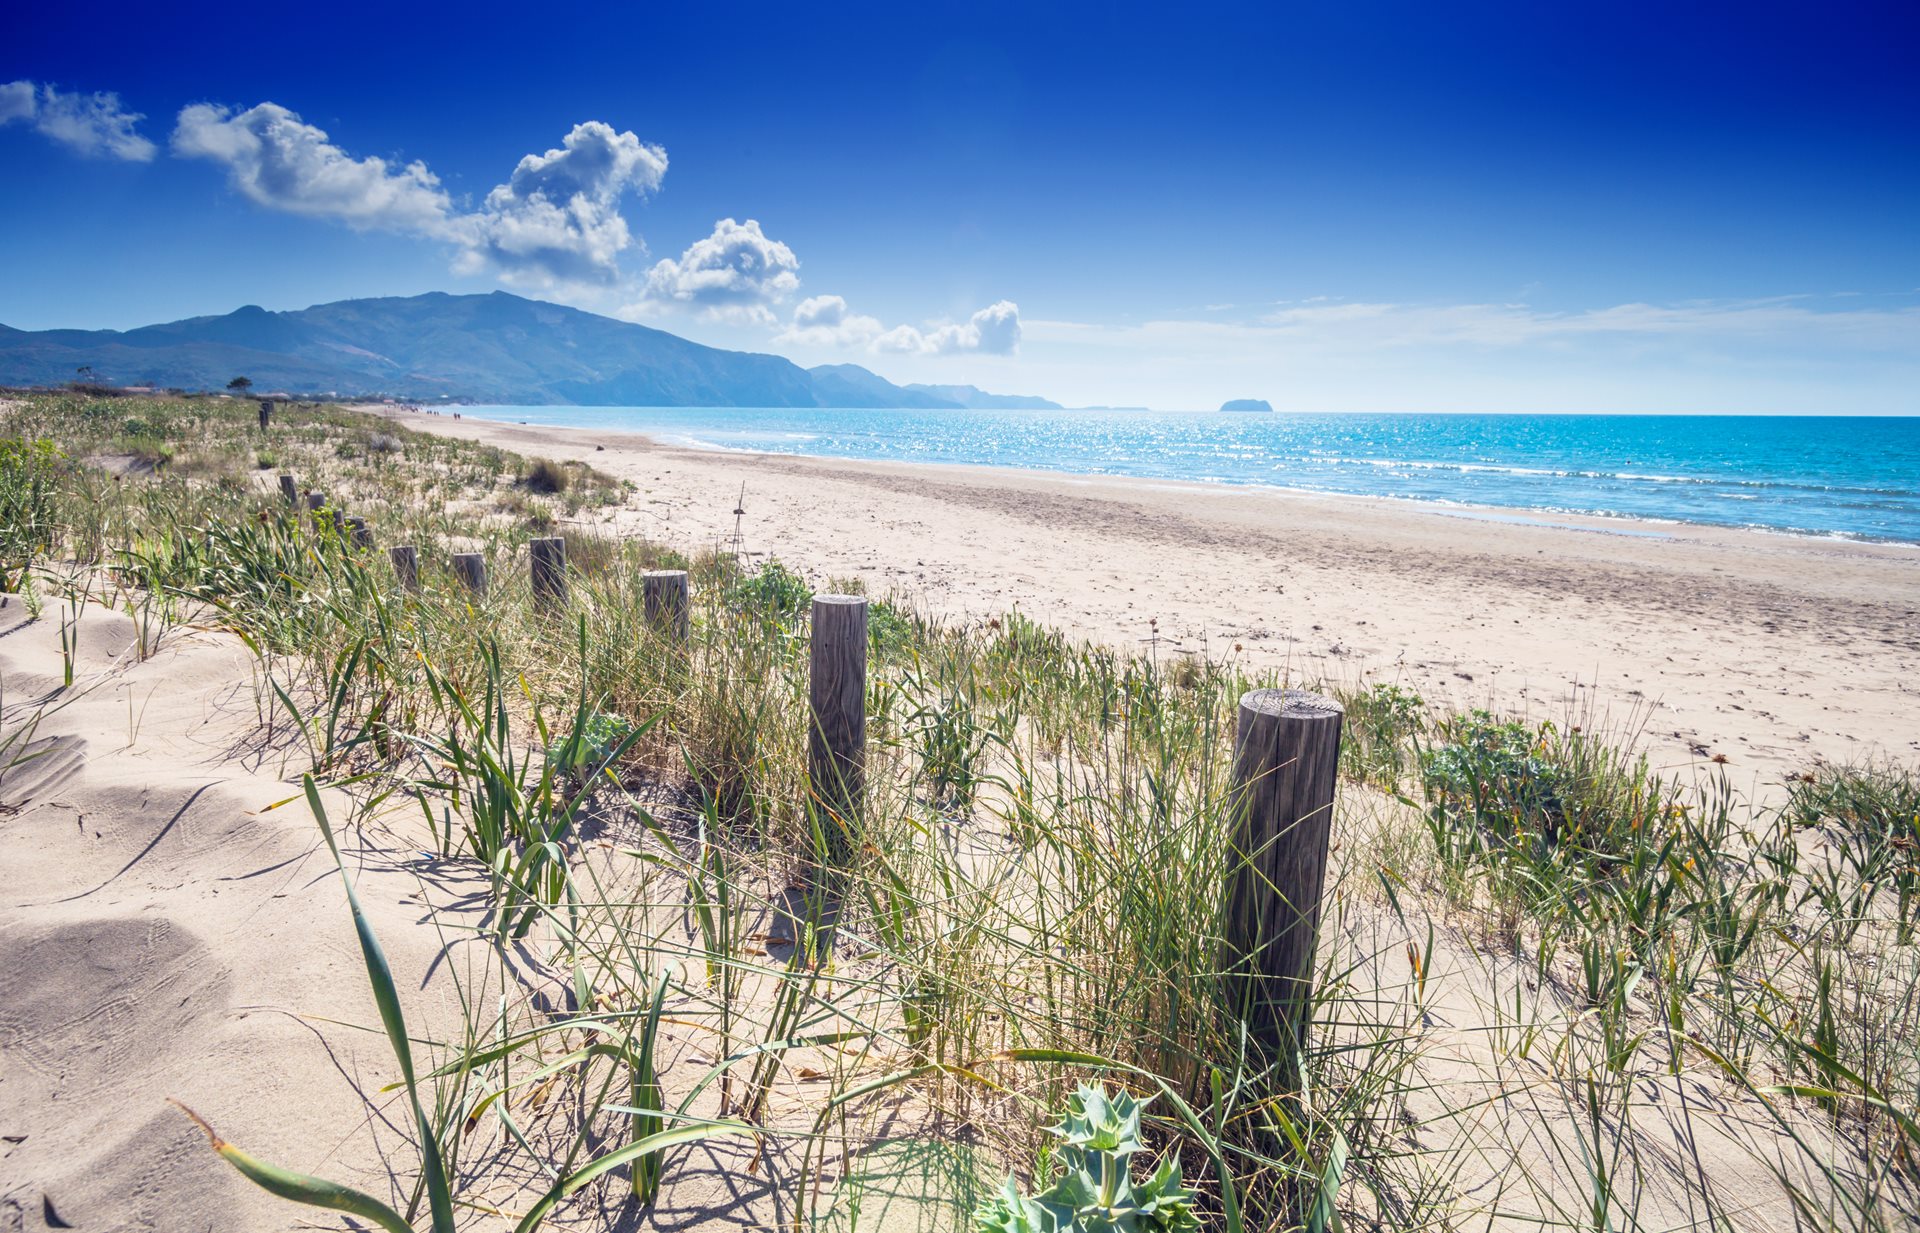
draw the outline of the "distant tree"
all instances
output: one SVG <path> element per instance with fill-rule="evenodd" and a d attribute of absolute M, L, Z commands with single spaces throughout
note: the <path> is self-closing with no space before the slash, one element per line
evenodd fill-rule
<path fill-rule="evenodd" d="M 235 393 L 244 395 L 253 385 L 252 381 L 247 376 L 236 376 L 228 383 L 227 388 Z"/>
<path fill-rule="evenodd" d="M 91 365 L 81 365 L 76 368 L 76 374 L 79 379 L 83 381 L 90 381 L 94 375 L 94 371 Z"/>

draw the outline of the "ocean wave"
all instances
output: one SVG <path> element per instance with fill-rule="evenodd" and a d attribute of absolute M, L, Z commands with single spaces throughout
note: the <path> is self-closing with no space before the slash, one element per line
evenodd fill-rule
<path fill-rule="evenodd" d="M 1364 458 L 1341 456 L 1309 455 L 1296 459 L 1276 461 L 1275 470 L 1287 460 L 1333 465 L 1356 465 L 1387 469 L 1501 474 L 1542 478 L 1568 478 L 1701 486 L 1767 489 L 1793 489 L 1811 492 L 1875 496 L 1920 500 L 1920 489 L 1866 487 L 1855 485 L 1814 483 L 1800 480 L 1739 478 L 1730 476 L 1673 475 L 1656 473 L 1578 469 L 1554 469 L 1476 462 Z"/>

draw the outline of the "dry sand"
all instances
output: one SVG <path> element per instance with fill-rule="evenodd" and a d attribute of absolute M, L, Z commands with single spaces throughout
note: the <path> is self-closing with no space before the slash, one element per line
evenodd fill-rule
<path fill-rule="evenodd" d="M 0 1137 L 0 1230 L 56 1228 L 189 1231 L 288 1228 L 295 1213 L 224 1166 L 168 1096 L 192 1106 L 235 1142 L 267 1159 L 387 1193 L 384 1153 L 411 1151 L 393 1127 L 368 1122 L 393 1065 L 382 1037 L 337 1024 L 378 1024 L 338 876 L 305 803 L 268 808 L 299 790 L 281 779 L 279 760 L 259 739 L 254 657 L 233 637 L 172 628 L 143 659 L 135 620 L 95 605 L 80 612 L 75 686 L 62 689 L 61 601 L 32 621 L 20 596 L 0 596 L 0 674 L 9 731 L 40 703 L 50 702 L 28 754 L 0 779 Z M 409 851 L 380 851 L 349 831 L 343 839 L 403 987 L 416 990 L 439 949 L 435 930 L 421 927 L 420 879 L 434 874 Z M 446 1016 L 437 990 L 411 997 L 420 1028 Z"/>
<path fill-rule="evenodd" d="M 737 524 L 746 551 L 772 554 L 814 578 L 860 577 L 873 595 L 893 594 L 954 618 L 997 616 L 1012 608 L 1094 639 L 1179 653 L 1234 654 L 1305 677 L 1398 682 L 1443 705 L 1475 706 L 1640 732 L 1659 767 L 1678 772 L 1724 757 L 1735 785 L 1770 796 L 1785 772 L 1882 755 L 1911 762 L 1920 752 L 1920 548 L 1725 529 L 1452 509 L 1396 500 L 1314 496 L 1276 490 L 940 465 L 890 464 L 667 448 L 639 435 L 512 425 L 384 409 L 411 428 L 488 441 L 519 451 L 585 461 L 638 487 L 611 525 L 689 549 L 730 543 Z"/>
<path fill-rule="evenodd" d="M 339 876 L 296 781 L 307 759 L 280 716 L 277 736 L 263 728 L 267 691 L 254 656 L 232 635 L 184 627 L 146 628 L 120 611 L 49 600 L 36 620 L 20 596 L 0 595 L 0 728 L 9 733 L 41 711 L 27 746 L 0 751 L 0 1233 L 76 1228 L 97 1233 L 213 1233 L 370 1227 L 267 1195 L 221 1161 L 170 1097 L 196 1109 L 229 1141 L 263 1160 L 359 1188 L 402 1208 L 420 1164 L 409 1113 L 380 1023 Z M 471 860 L 438 860 L 411 809 L 353 826 L 346 796 L 324 794 L 367 914 L 392 966 L 414 1040 L 461 1040 L 460 997 L 492 1009 L 502 994 L 550 1007 L 566 1002 L 567 974 L 544 966 L 552 950 L 541 929 L 509 948 L 507 974 L 474 930 L 484 919 L 488 885 Z M 624 1201 L 617 1188 L 575 1203 L 546 1226 L 629 1233 L 642 1228 L 772 1228 L 781 1221 L 804 1139 L 772 1140 L 756 1165 L 752 1141 L 735 1139 L 683 1149 L 651 1210 Z M 912 1227 L 930 1210 L 957 1221 L 971 1206 L 953 1171 L 964 1157 L 900 1140 L 870 1152 L 861 1181 L 870 1228 Z M 462 1200 L 521 1212 L 548 1183 L 489 1123 L 462 1145 L 470 1180 Z M 811 1126 L 820 1087 L 788 1078 L 773 1093 L 769 1124 Z M 666 1029 L 669 1072 L 703 1073 L 705 1034 Z M 62 683 L 62 620 L 79 631 L 74 685 Z M 467 1206 L 461 1228 L 505 1231 L 515 1221 Z"/>

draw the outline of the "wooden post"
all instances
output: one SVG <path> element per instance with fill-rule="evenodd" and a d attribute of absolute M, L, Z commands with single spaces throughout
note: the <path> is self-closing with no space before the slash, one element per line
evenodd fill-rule
<path fill-rule="evenodd" d="M 858 596 L 830 594 L 814 596 L 812 607 L 810 682 L 809 801 L 818 807 L 817 818 L 836 866 L 845 862 L 857 838 L 864 797 L 865 707 L 868 640 L 868 600 Z"/>
<path fill-rule="evenodd" d="M 346 519 L 346 524 L 354 547 L 362 549 L 371 548 L 374 542 L 373 534 L 365 519 L 357 516 L 353 516 Z"/>
<path fill-rule="evenodd" d="M 278 476 L 279 489 L 289 505 L 298 505 L 299 496 L 294 476 L 290 473 L 283 473 Z"/>
<path fill-rule="evenodd" d="M 690 631 L 690 598 L 687 572 L 682 570 L 656 570 L 643 573 L 643 604 L 646 623 L 675 643 L 684 644 L 688 639 Z"/>
<path fill-rule="evenodd" d="M 568 591 L 566 568 L 566 548 L 564 539 L 559 537 L 533 538 L 530 542 L 530 566 L 532 593 L 537 606 L 547 609 L 556 609 L 566 605 Z"/>
<path fill-rule="evenodd" d="M 266 431 L 270 426 L 274 405 L 272 401 L 264 399 L 259 402 L 259 427 L 262 432 Z"/>
<path fill-rule="evenodd" d="M 480 553 L 458 553 L 452 557 L 455 574 L 458 578 L 472 594 L 482 597 L 486 595 L 488 586 L 486 565 L 484 555 Z"/>
<path fill-rule="evenodd" d="M 412 544 L 395 545 L 389 549 L 389 556 L 401 585 L 406 592 L 415 592 L 419 590 L 417 549 Z"/>
<path fill-rule="evenodd" d="M 306 494 L 306 507 L 310 513 L 316 513 L 323 508 L 325 501 L 324 494 L 317 491 L 309 490 Z"/>
<path fill-rule="evenodd" d="M 1292 1082 L 1294 1060 L 1307 1042 L 1321 898 L 1329 852 L 1343 710 L 1336 701 L 1306 691 L 1267 689 L 1245 692 L 1240 701 L 1233 768 L 1224 933 L 1225 968 L 1236 985 L 1240 1010 L 1250 1037 L 1281 1070 L 1281 1083 Z"/>

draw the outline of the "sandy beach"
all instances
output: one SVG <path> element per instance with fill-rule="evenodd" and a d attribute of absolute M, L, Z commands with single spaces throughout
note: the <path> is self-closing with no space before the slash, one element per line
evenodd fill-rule
<path fill-rule="evenodd" d="M 1200 949 L 1167 969 L 1210 972 L 1218 815 L 1199 804 L 1170 829 L 1152 795 L 1094 776 L 1032 815 L 1057 829 L 1045 844 L 1018 841 L 989 786 L 969 806 L 940 805 L 925 747 L 896 737 L 869 810 L 900 902 L 933 903 L 971 922 L 972 950 L 932 926 L 895 944 L 877 931 L 839 967 L 792 966 L 792 835 L 726 848 L 730 894 L 742 896 L 723 939 L 682 909 L 690 895 L 701 767 L 754 765 L 769 828 L 804 741 L 789 715 L 803 661 L 785 657 L 789 632 L 760 620 L 726 624 L 718 570 L 695 575 L 709 604 L 701 628 L 733 637 L 674 696 L 669 764 L 636 758 L 594 801 L 567 873 L 595 905 L 585 927 L 548 925 L 504 940 L 486 925 L 500 891 L 471 837 L 453 840 L 455 809 L 478 817 L 478 796 L 421 813 L 449 754 L 416 762 L 381 747 L 373 709 L 423 692 L 414 664 L 447 663 L 476 638 L 502 641 L 521 696 L 571 708 L 572 671 L 545 681 L 553 612 L 534 611 L 518 579 L 477 603 L 438 569 L 422 595 L 389 593 L 385 554 L 360 555 L 322 521 L 274 517 L 276 468 L 371 516 L 381 545 L 417 535 L 439 558 L 477 519 L 495 518 L 495 568 L 522 570 L 530 458 L 577 460 L 632 487 L 569 471 L 582 530 L 780 560 L 821 588 L 856 581 L 948 622 L 985 621 L 1018 608 L 1037 622 L 1158 657 L 1235 660 L 1304 685 L 1397 683 L 1424 697 L 1636 737 L 1664 773 L 1685 780 L 1720 773 L 1757 805 L 1738 816 L 1799 857 L 1798 881 L 1720 883 L 1744 903 L 1797 894 L 1753 945 L 1741 982 L 1653 975 L 1685 992 L 1685 1034 L 1673 1033 L 1675 1053 L 1624 1050 L 1596 1033 L 1619 1023 L 1652 1042 L 1651 994 L 1604 1017 L 1568 942 L 1570 895 L 1452 890 L 1453 847 L 1434 850 L 1425 809 L 1398 796 L 1405 768 L 1385 777 L 1343 773 L 1323 947 L 1353 988 L 1328 1003 L 1350 1031 L 1376 1002 L 1391 1009 L 1368 1047 L 1368 1075 L 1408 1077 L 1393 1107 L 1446 1180 L 1434 1203 L 1495 1228 L 1563 1218 L 1586 1199 L 1568 1144 L 1579 1142 L 1582 1093 L 1567 1076 L 1604 1070 L 1620 1095 L 1605 1136 L 1650 1160 L 1627 1193 L 1648 1225 L 1695 1227 L 1697 1187 L 1742 1227 L 1790 1228 L 1782 1187 L 1829 1184 L 1804 1171 L 1831 1151 L 1812 1108 L 1777 1109 L 1748 1089 L 1789 1073 L 1751 1050 L 1741 1078 L 1689 1058 L 1681 1041 L 1747 1014 L 1746 991 L 1764 979 L 1779 1004 L 1771 1013 L 1805 1022 L 1810 954 L 1857 995 L 1845 1021 L 1883 1087 L 1907 1081 L 1912 948 L 1894 937 L 1893 896 L 1816 905 L 1802 888 L 1842 850 L 1775 810 L 1789 775 L 1882 756 L 1910 767 L 1920 548 L 1512 512 L 959 466 L 859 463 L 666 447 L 636 435 L 531 427 L 380 408 L 408 428 L 506 448 L 519 458 L 410 438 L 397 460 L 383 423 L 317 417 L 275 442 L 271 468 L 230 425 L 254 409 L 131 404 L 176 416 L 180 464 L 211 513 L 133 472 L 103 481 L 123 509 L 233 537 L 244 570 L 216 578 L 279 579 L 346 552 L 347 586 L 316 570 L 305 609 L 278 593 L 158 608 L 55 556 L 20 593 L 0 596 L 0 1228 L 343 1227 L 314 1221 L 244 1183 L 167 1098 L 201 1113 L 238 1146 L 303 1171 L 404 1201 L 419 1161 L 335 867 L 301 798 L 300 772 L 312 765 L 339 821 L 347 866 L 389 955 L 414 1040 L 440 1060 L 462 1042 L 523 1031 L 522 1043 L 636 1003 L 635 970 L 659 970 L 669 1088 L 720 1118 L 729 1097 L 697 1083 L 763 1036 L 782 1052 L 765 1074 L 761 1144 L 703 1145 L 677 1157 L 651 1206 L 631 1202 L 627 1178 L 601 1186 L 548 1226 L 578 1228 L 789 1226 L 795 1179 L 816 1166 L 873 1228 L 959 1228 L 989 1185 L 1019 1164 L 1027 1121 L 1014 1107 L 922 1091 L 875 1102 L 831 1164 L 810 1128 L 833 1093 L 910 1070 L 912 1027 L 788 1038 L 775 993 L 825 975 L 809 997 L 828 1016 L 866 1016 L 864 997 L 945 969 L 991 973 L 938 987 L 956 1009 L 939 1020 L 952 1056 L 997 1057 L 1009 1008 L 1040 995 L 962 1002 L 1030 979 L 1026 957 L 1056 946 L 1000 946 L 1092 902 L 1166 905 L 1091 915 L 1112 930 L 1077 945 L 1073 969 L 1155 950 L 1140 938 Z M 508 1228 L 551 1179 L 504 1120 L 466 1122 L 458 1140 L 461 1228 Z M 1666 856 L 1634 866 L 1688 899 L 1655 925 L 1706 955 L 1681 926 L 1717 904 L 1712 884 L 1675 870 L 1720 861 L 1728 837 L 1616 802 L 1586 816 L 1631 835 L 1664 826 Z M 647 689 L 648 664 L 619 657 L 656 644 L 605 577 L 589 578 L 598 684 Z M 544 1083 L 511 1099 L 560 1144 L 582 1115 Z M 382 649 L 362 685 L 333 693 L 327 639 Z M 1795 930 L 1825 911 L 1852 944 L 1809 947 Z M 392 646 L 365 637 L 387 614 L 429 614 Z M 365 742 L 333 753 L 327 697 Z M 434 1101 L 484 1099 L 464 1076 L 435 1087 Z M 1075 881 L 1029 872 L 1068 851 Z M 443 720 L 419 711 L 404 731 L 427 742 Z M 1786 1126 L 1814 1145 L 1775 1161 Z M 637 544 L 620 568 L 637 573 L 660 555 Z M 518 1057 L 472 1083 L 530 1074 Z M 956 846 L 925 842 L 924 808 Z M 101 472 L 123 457 L 71 447 Z M 714 983 L 716 955 L 747 984 Z M 726 754 L 743 726 L 752 759 Z M 1058 721 L 1034 701 L 1028 729 Z"/>
<path fill-rule="evenodd" d="M 737 526 L 744 552 L 774 555 L 818 582 L 849 577 L 949 618 L 985 618 L 1013 609 L 1095 640 L 1281 666 L 1297 678 L 1393 681 L 1449 707 L 1476 706 L 1639 734 L 1659 768 L 1671 772 L 1723 763 L 1736 786 L 1767 796 L 1784 775 L 1818 764 L 1912 757 L 1920 744 L 1915 674 L 1920 667 L 1920 548 L 1694 526 L 1467 509 L 1273 490 L 959 466 L 874 463 L 675 448 L 636 434 L 523 426 L 374 407 L 411 428 L 496 443 L 511 450 L 584 461 L 637 487 L 622 509 L 589 517 L 617 532 L 646 535 L 686 549 L 731 544 Z"/>

